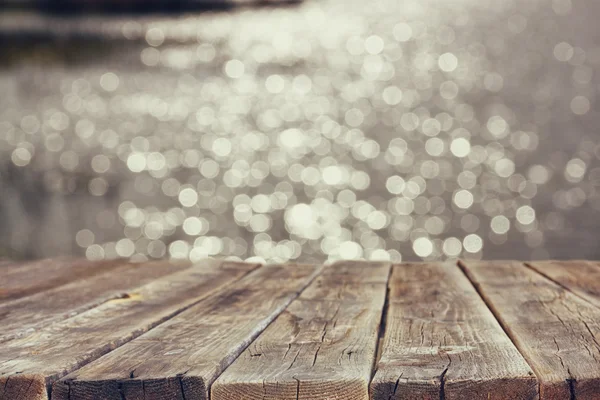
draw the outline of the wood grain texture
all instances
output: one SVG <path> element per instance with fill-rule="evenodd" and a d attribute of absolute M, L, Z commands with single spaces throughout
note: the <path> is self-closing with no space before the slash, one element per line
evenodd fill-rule
<path fill-rule="evenodd" d="M 412 399 L 494 399 L 499 400 L 536 399 L 538 383 L 532 371 L 458 266 L 453 263 L 437 263 L 433 264 L 405 264 L 394 267 L 389 286 L 388 309 L 384 338 L 376 373 L 371 384 L 371 400 Z"/>
<path fill-rule="evenodd" d="M 528 266 L 580 297 L 594 305 L 600 308 L 600 264 L 588 261 L 536 261 L 527 263 Z"/>
<path fill-rule="evenodd" d="M 211 391 L 211 400 L 270 399 L 322 399 L 367 399 L 369 382 L 376 353 L 380 321 L 386 293 L 386 283 L 389 276 L 390 265 L 382 263 L 364 263 L 348 262 L 335 264 L 325 269 L 320 277 L 265 330 L 215 382 Z"/>
<path fill-rule="evenodd" d="M 381 283 L 386 284 L 389 277 L 390 265 L 389 263 L 377 262 L 369 262 L 348 260 L 334 263 L 330 267 L 323 270 L 322 275 L 325 278 L 335 279 L 339 281 L 349 281 L 361 283 Z"/>
<path fill-rule="evenodd" d="M 319 270 L 318 266 L 300 265 L 266 266 L 240 280 L 217 295 L 203 301 L 145 334 L 57 382 L 53 389 L 53 400 L 85 399 L 153 399 L 157 400 L 186 399 L 207 399 L 210 386 L 214 380 L 247 346 L 310 282 Z"/>
<path fill-rule="evenodd" d="M 0 400 L 43 400 L 47 398 L 46 391 L 36 389 L 41 387 L 45 388 L 58 379 L 137 337 L 192 305 L 213 294 L 257 267 L 256 265 L 242 265 L 241 267 L 229 268 L 230 263 L 207 261 L 204 266 L 196 266 L 176 273 L 133 290 L 127 298 L 110 300 L 74 317 L 56 323 L 23 338 L 15 339 L 3 343 L 0 352 Z"/>
<path fill-rule="evenodd" d="M 598 342 L 600 335 L 600 310 L 536 272 L 517 262 L 505 261 L 501 262 L 465 262 L 461 265 L 536 374 L 540 383 L 540 395 L 542 400 L 576 399 L 583 400 L 600 398 L 600 346 Z"/>
<path fill-rule="evenodd" d="M 53 259 L 47 259 L 35 261 L 10 263 L 2 267 L 2 280 L 0 286 L 0 301 L 13 300 L 51 289 L 79 280 L 88 279 L 98 274 L 104 273 L 128 263 L 126 260 L 94 261 L 64 257 Z"/>
<path fill-rule="evenodd" d="M 126 297 L 129 290 L 188 267 L 188 263 L 161 261 L 143 263 L 124 263 L 120 260 L 103 272 L 98 271 L 93 275 L 81 280 L 77 280 L 36 294 L 0 304 L 0 314 L 2 322 L 0 329 L 0 343 L 7 340 L 28 335 L 52 323 L 72 317 L 111 299 Z"/>

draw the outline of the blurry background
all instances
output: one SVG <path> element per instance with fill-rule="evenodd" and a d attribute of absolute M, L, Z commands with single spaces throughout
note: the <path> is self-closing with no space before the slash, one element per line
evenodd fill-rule
<path fill-rule="evenodd" d="M 99 0 L 78 4 L 74 14 L 72 4 L 29 9 L 16 0 L 0 8 L 0 255 L 32 258 L 74 253 L 96 259 L 132 256 L 137 259 L 170 257 L 198 259 L 218 255 L 240 259 L 318 261 L 348 258 L 395 260 L 463 258 L 600 258 L 600 110 L 598 99 L 600 88 L 600 2 L 593 0 L 309 0 L 299 3 L 209 5 L 179 2 L 168 9 L 102 11 Z"/>

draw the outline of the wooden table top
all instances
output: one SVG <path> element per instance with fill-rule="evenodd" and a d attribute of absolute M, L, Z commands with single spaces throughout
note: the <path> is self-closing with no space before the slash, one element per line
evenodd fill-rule
<path fill-rule="evenodd" d="M 95 262 L 65 258 L 24 263 L 0 262 L 0 400 L 152 399 L 211 400 L 266 399 L 600 399 L 600 263 L 586 261 L 552 262 L 478 261 L 400 264 L 346 261 L 327 266 L 294 264 L 264 265 L 210 260 L 193 265 L 177 262 L 157 261 L 137 264 L 122 260 Z"/>

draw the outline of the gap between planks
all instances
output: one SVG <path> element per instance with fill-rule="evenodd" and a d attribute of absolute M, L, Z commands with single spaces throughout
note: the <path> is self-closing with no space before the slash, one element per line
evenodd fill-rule
<path fill-rule="evenodd" d="M 387 326 L 384 333 L 383 352 L 377 371 L 371 385 L 371 400 L 427 399 L 507 399 L 504 393 L 511 393 L 511 399 L 534 399 L 537 393 L 536 377 L 470 282 L 457 265 L 450 262 L 404 264 L 395 268 L 389 286 L 390 290 Z"/>
<path fill-rule="evenodd" d="M 37 292 L 24 297 L 0 303 L 0 314 L 2 318 L 2 329 L 0 335 L 0 343 L 9 340 L 30 335 L 53 324 L 73 317 L 110 301 L 127 298 L 136 294 L 131 291 L 145 284 L 168 276 L 190 267 L 189 263 L 155 261 L 144 263 L 131 263 L 118 260 L 110 264 L 100 263 L 101 268 L 93 264 L 83 268 L 92 270 L 93 274 L 89 274 L 83 279 L 75 274 L 69 274 L 72 279 L 59 286 L 48 289 L 42 288 Z M 32 282 L 38 280 L 43 282 L 44 274 L 39 271 L 34 271 Z M 73 269 L 71 265 L 65 264 L 65 273 Z M 106 271 L 98 271 L 106 266 Z M 25 271 L 22 278 L 28 276 Z M 62 271 L 50 271 L 57 272 L 63 275 Z M 64 281 L 68 276 L 62 276 Z"/>
<path fill-rule="evenodd" d="M 321 267 L 312 265 L 264 266 L 216 294 L 116 350 L 70 374 L 54 385 L 52 396 L 60 400 L 67 400 L 73 397 L 84 399 L 117 398 L 190 399 L 206 399 L 212 383 L 265 328 L 318 276 Z"/>
<path fill-rule="evenodd" d="M 318 399 L 331 399 L 360 400 L 368 398 L 368 388 L 375 360 L 381 320 L 391 267 L 391 263 L 363 263 L 347 261 L 325 268 L 319 279 L 306 288 L 296 301 L 292 302 L 273 324 L 260 335 L 215 382 L 211 390 L 212 400 L 234 400 L 267 399 L 271 400 Z"/>
<path fill-rule="evenodd" d="M 376 355 L 371 370 L 371 379 L 375 376 L 381 355 L 384 334 L 385 336 L 387 318 L 389 310 L 390 284 L 390 277 L 394 268 L 402 268 L 402 265 L 393 265 L 390 269 L 386 283 L 386 290 L 385 301 L 382 310 L 381 318 L 379 324 L 378 335 L 376 347 Z M 522 267 L 531 270 L 545 279 L 560 287 L 596 307 L 600 308 L 600 302 L 592 302 L 589 297 L 582 296 L 581 293 L 574 292 L 572 288 L 546 274 L 533 266 L 534 262 L 530 263 L 520 263 Z M 457 266 L 467 278 L 472 286 L 473 285 L 479 296 L 493 314 L 512 342 L 516 344 L 514 338 L 506 328 L 492 306 L 481 292 L 479 285 L 472 278 L 467 272 L 463 261 L 457 261 Z M 444 381 L 442 376 L 440 396 L 440 400 L 445 398 L 444 387 Z M 571 399 L 575 399 L 574 382 L 568 382 L 571 389 Z M 273 322 L 272 320 L 267 327 L 261 331 L 264 332 Z M 597 264 L 591 264 L 600 271 Z M 413 264 L 421 264 L 419 263 L 410 263 Z M 302 292 L 306 289 L 305 287 Z"/>
<path fill-rule="evenodd" d="M 390 282 L 391 278 L 395 265 L 396 264 L 392 264 L 390 268 L 386 283 L 386 291 L 384 303 L 379 327 L 378 338 L 376 348 L 375 358 L 372 366 L 371 377 L 369 384 L 369 392 L 371 391 L 370 386 L 373 379 L 377 371 L 377 368 L 381 359 L 383 347 L 383 340 L 387 326 L 387 322 L 389 306 L 390 290 Z"/>
<path fill-rule="evenodd" d="M 189 268 L 139 287 L 134 291 L 142 295 L 135 298 L 109 301 L 76 316 L 46 327 L 27 337 L 10 340 L 2 344 L 2 352 L 4 359 L 0 360 L 0 400 L 42 400 L 50 398 L 51 384 L 69 372 L 74 371 L 108 353 L 188 309 L 203 299 L 217 292 L 222 288 L 242 278 L 258 268 L 259 264 L 240 264 L 207 260 L 199 266 Z M 84 337 L 77 333 L 82 329 L 92 336 Z"/>
<path fill-rule="evenodd" d="M 523 353 L 520 347 L 515 341 L 514 337 L 501 320 L 496 310 L 493 306 L 483 294 L 479 285 L 475 282 L 467 271 L 466 266 L 464 261 L 459 259 L 456 263 L 458 267 L 469 281 L 479 296 L 493 315 L 494 317 L 499 323 L 502 329 L 523 356 Z M 535 371 L 534 372 L 538 381 L 538 394 L 539 398 L 540 388 L 539 377 Z M 571 398 L 568 400 L 576 400 L 572 390 L 571 391 Z M 440 400 L 444 400 L 444 398 L 441 394 Z M 523 262 L 523 266 L 526 267 L 524 263 Z"/>
<path fill-rule="evenodd" d="M 581 283 L 578 285 L 572 281 L 576 278 L 560 274 L 566 272 L 564 267 L 557 269 L 547 269 L 553 265 L 565 263 L 566 262 L 548 261 L 531 261 L 529 262 L 523 262 L 524 266 L 543 276 L 565 290 L 580 298 L 593 306 L 600 308 L 600 291 L 596 288 L 582 288 Z M 592 262 L 584 260 L 568 261 L 571 266 L 570 268 L 574 268 L 574 266 L 584 267 L 586 276 L 593 282 L 595 279 L 600 282 L 600 263 Z"/>
<path fill-rule="evenodd" d="M 372 361 L 370 367 L 370 375 L 367 379 L 369 384 L 377 370 L 383 346 L 383 339 L 386 332 L 386 320 L 389 312 L 388 307 L 389 303 L 390 283 L 390 278 L 394 268 L 403 268 L 402 264 L 390 267 L 386 275 L 386 278 L 384 282 L 385 286 L 385 290 L 383 306 L 380 310 L 381 314 L 378 322 L 375 347 L 375 356 Z M 447 371 L 447 368 L 442 374 L 440 389 L 440 397 L 445 399 L 444 388 L 444 376 Z M 122 348 L 120 347 L 111 352 L 119 352 L 115 350 Z M 260 331 L 264 332 L 268 326 L 265 328 Z M 367 264 L 365 264 L 364 268 L 368 268 Z M 170 317 L 166 322 L 170 320 L 173 317 Z M 274 322 L 270 321 L 269 326 Z M 79 368 L 74 371 L 78 371 L 82 368 Z M 303 288 L 302 293 L 307 288 Z M 411 263 L 415 265 L 420 263 Z M 71 389 L 69 384 L 69 393 Z M 157 327 L 151 328 L 156 329 Z"/>
<path fill-rule="evenodd" d="M 600 333 L 600 287 L 597 283 L 600 276 L 599 264 L 585 261 L 560 262 L 554 261 L 542 261 L 526 263 L 513 261 L 480 262 L 460 261 L 459 266 L 467 276 L 505 331 L 536 373 L 541 398 L 550 400 L 575 399 L 598 399 L 600 391 L 600 364 L 598 360 L 600 345 L 596 339 Z"/>

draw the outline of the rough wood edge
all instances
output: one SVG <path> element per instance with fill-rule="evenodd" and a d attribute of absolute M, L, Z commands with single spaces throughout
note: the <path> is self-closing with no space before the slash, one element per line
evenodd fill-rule
<path fill-rule="evenodd" d="M 534 374 L 530 377 L 523 377 L 519 379 L 513 379 L 509 382 L 504 379 L 494 379 L 484 383 L 484 386 L 495 386 L 499 383 L 502 385 L 506 384 L 506 390 L 512 389 L 508 386 L 511 382 L 520 388 L 519 392 L 524 393 L 530 393 L 532 397 L 527 397 L 527 400 L 540 400 L 540 382 L 531 366 L 503 325 L 480 291 L 478 286 L 469 276 L 465 270 L 460 259 L 455 260 L 439 261 L 434 261 L 433 263 L 447 264 L 455 266 L 465 277 L 472 286 L 477 294 L 485 305 L 490 311 L 493 317 L 504 332 L 521 355 Z M 390 275 L 388 278 L 386 295 L 380 328 L 380 336 L 377 345 L 376 361 L 372 370 L 372 375 L 369 384 L 369 399 L 376 399 L 376 392 L 381 392 L 389 393 L 385 396 L 388 400 L 392 399 L 395 394 L 402 376 L 398 377 L 397 381 L 390 386 L 390 382 L 377 382 L 374 380 L 382 354 L 381 354 L 390 304 L 389 304 L 391 277 L 395 268 L 401 268 L 407 266 L 422 265 L 426 265 L 432 262 L 422 261 L 408 262 L 392 263 L 390 270 Z M 446 388 L 459 387 L 462 385 L 462 381 L 454 381 L 446 382 L 445 377 L 446 369 L 439 378 L 439 400 L 456 399 Z M 513 262 L 506 260 L 497 260 L 500 262 Z"/>
<path fill-rule="evenodd" d="M 17 399 L 38 400 L 48 400 L 52 398 L 53 385 L 61 379 L 53 379 L 40 374 L 14 374 L 0 377 L 0 400 L 13 400 Z M 131 335 L 127 340 L 120 341 L 110 346 L 105 346 L 103 351 L 99 351 L 89 360 L 79 365 L 71 371 L 67 371 L 63 376 L 76 371 L 84 366 L 113 351 L 143 334 L 155 328 L 190 308 L 204 300 L 203 298 L 174 311 L 163 318 L 155 321 L 150 325 L 146 331 L 141 331 L 136 334 Z M 242 279 L 251 273 L 260 269 L 264 266 L 259 263 L 250 263 L 234 262 L 233 269 L 239 268 L 245 270 L 245 273 L 229 282 L 226 287 Z M 219 269 L 228 261 L 222 260 L 208 259 L 194 264 L 195 265 L 201 265 L 203 261 L 212 265 L 212 269 Z M 13 383 L 17 389 L 15 394 L 10 391 Z M 107 302 L 103 302 L 86 311 L 89 311 Z M 27 386 L 26 392 L 21 391 L 26 384 Z M 142 286 L 153 283 L 149 282 Z M 172 262 L 170 259 L 165 262 Z M 206 270 L 211 270 L 207 266 Z M 174 275 L 169 273 L 167 276 Z"/>
<path fill-rule="evenodd" d="M 47 321 L 42 324 L 32 324 L 29 329 L 17 331 L 6 334 L 0 333 L 0 345 L 11 340 L 23 338 L 39 330 L 75 317 L 80 314 L 101 306 L 106 303 L 117 300 L 129 298 L 131 294 L 141 285 L 137 284 L 123 290 L 105 294 L 64 312 L 61 317 Z M 157 280 L 166 278 L 193 266 L 190 262 L 186 262 L 181 260 L 153 260 L 145 262 L 129 262 L 125 260 L 123 263 L 116 264 L 114 267 L 108 268 L 105 272 L 110 273 L 118 273 L 125 269 L 131 270 L 136 269 L 142 269 L 149 265 L 159 263 L 168 264 L 175 268 L 161 276 L 157 276 L 142 284 L 142 286 Z M 21 297 L 4 301 L 0 301 L 3 307 L 18 307 L 19 303 L 33 297 L 44 293 L 78 284 L 83 279 L 77 279 L 61 285 L 50 288 Z M 101 277 L 105 271 L 89 276 L 90 279 Z"/>
<path fill-rule="evenodd" d="M 286 303 L 281 305 L 258 331 L 254 333 L 250 339 L 240 347 L 237 355 L 223 360 L 218 366 L 217 374 L 209 379 L 204 376 L 189 376 L 185 373 L 172 377 L 164 378 L 168 381 L 176 383 L 179 387 L 176 391 L 180 399 L 189 398 L 190 392 L 200 397 L 190 397 L 201 400 L 209 399 L 212 385 L 219 377 L 256 339 L 265 330 L 285 311 L 294 300 L 298 299 L 302 292 L 322 273 L 324 266 L 320 264 L 296 263 L 271 264 L 265 265 L 255 263 L 219 260 L 221 264 L 218 268 L 229 270 L 246 270 L 246 273 L 228 284 L 223 290 L 254 273 L 271 268 L 293 268 L 297 267 L 314 269 L 311 273 L 307 275 L 302 286 L 293 291 Z M 137 390 L 146 383 L 156 381 L 162 381 L 162 379 L 141 379 L 132 377 L 131 379 L 101 380 L 85 381 L 85 385 L 95 385 L 101 388 L 115 398 L 126 398 L 127 391 Z M 71 389 L 79 385 L 81 381 L 70 379 L 68 375 L 52 383 L 50 394 L 55 398 L 71 400 Z M 185 311 L 210 298 L 210 296 L 193 304 L 180 312 Z M 161 323 L 165 322 L 177 316 L 179 312 Z M 85 365 L 70 372 L 75 373 Z M 159 324 L 150 329 L 158 328 Z M 133 393 L 136 399 L 138 394 Z M 97 358 L 89 363 L 99 360 Z M 38 400 L 48 400 L 44 398 Z"/>
<path fill-rule="evenodd" d="M 113 260 L 107 260 L 97 261 L 102 267 L 95 268 L 79 268 L 70 276 L 57 276 L 50 279 L 38 282 L 35 286 L 16 289 L 6 295 L 0 294 L 0 301 L 6 303 L 10 302 L 41 293 L 85 279 L 97 276 L 121 268 L 133 265 L 131 261 L 122 258 L 118 258 Z M 41 264 L 45 262 L 58 262 L 62 261 L 66 263 L 79 264 L 92 263 L 88 260 L 83 258 L 76 258 L 64 257 L 66 258 L 48 259 L 34 260 L 30 262 L 19 262 L 7 264 L 6 267 L 12 267 L 26 269 L 28 264 Z"/>
<path fill-rule="evenodd" d="M 539 261 L 530 261 L 522 263 L 525 267 L 540 275 L 563 289 L 568 292 L 584 301 L 589 304 L 597 308 L 600 308 L 597 302 L 592 301 L 587 297 L 580 294 L 574 291 L 567 285 L 555 279 L 545 272 L 543 267 L 541 267 Z M 597 267 L 600 268 L 600 263 L 597 263 L 584 260 L 573 260 L 563 261 L 545 260 L 541 263 L 551 262 L 556 263 L 582 263 L 590 265 L 593 267 Z"/>
<path fill-rule="evenodd" d="M 488 308 L 506 335 L 531 369 L 536 379 L 537 399 L 543 399 L 543 383 L 535 369 L 531 364 L 519 345 L 509 330 L 505 326 L 498 314 L 498 312 L 494 306 L 484 294 L 482 293 L 480 285 L 470 275 L 464 261 L 460 258 L 456 263 L 456 264 L 474 288 L 477 293 L 484 303 Z M 523 268 L 527 268 L 523 261 L 509 260 L 493 260 L 494 263 L 519 263 Z M 570 385 L 570 400 L 575 400 L 574 388 Z"/>

